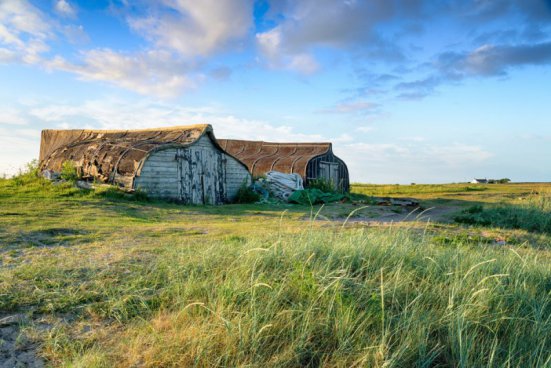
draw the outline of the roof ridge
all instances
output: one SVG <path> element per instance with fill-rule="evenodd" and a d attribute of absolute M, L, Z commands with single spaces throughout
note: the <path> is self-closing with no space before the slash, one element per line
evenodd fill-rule
<path fill-rule="evenodd" d="M 134 129 L 45 129 L 42 131 L 55 132 L 62 132 L 71 131 L 87 133 L 113 133 L 136 132 L 164 131 L 172 131 L 196 129 L 208 130 L 212 130 L 212 126 L 209 124 L 194 124 L 190 125 L 181 125 L 175 126 L 154 128 Z"/>
<path fill-rule="evenodd" d="M 293 145 L 291 146 L 298 145 L 332 145 L 332 142 L 276 142 L 257 140 L 253 140 L 233 139 L 221 138 L 217 138 L 217 140 L 230 141 L 244 142 L 253 143 L 260 143 L 264 145 Z"/>

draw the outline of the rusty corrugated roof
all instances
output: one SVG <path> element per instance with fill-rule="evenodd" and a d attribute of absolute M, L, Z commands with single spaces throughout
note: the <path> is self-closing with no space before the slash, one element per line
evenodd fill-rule
<path fill-rule="evenodd" d="M 64 161 L 73 161 L 85 177 L 92 177 L 104 182 L 115 182 L 115 178 L 126 186 L 131 186 L 132 180 L 139 172 L 145 159 L 153 151 L 170 146 L 184 146 L 192 144 L 205 134 L 209 134 L 216 146 L 217 143 L 211 126 L 207 124 L 140 130 L 43 130 L 41 139 L 40 156 L 40 165 L 41 171 L 47 169 L 59 172 Z"/>
<path fill-rule="evenodd" d="M 285 173 L 297 173 L 306 179 L 306 171 L 308 163 L 312 158 L 326 153 L 331 150 L 331 143 L 281 143 L 258 141 L 235 140 L 225 139 L 218 139 L 218 142 L 225 151 L 237 158 L 246 165 L 253 176 L 259 176 L 273 170 Z"/>

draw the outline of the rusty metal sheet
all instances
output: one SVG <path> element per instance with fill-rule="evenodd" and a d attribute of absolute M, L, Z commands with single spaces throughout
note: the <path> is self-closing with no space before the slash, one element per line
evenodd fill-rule
<path fill-rule="evenodd" d="M 67 161 L 73 161 L 84 177 L 91 177 L 104 182 L 114 182 L 115 178 L 119 178 L 121 185 L 127 186 L 138 173 L 144 159 L 153 151 L 169 145 L 185 146 L 193 143 L 205 134 L 209 134 L 215 145 L 218 145 L 209 124 L 142 130 L 43 130 L 40 151 L 40 170 L 47 170 L 60 171 L 63 163 Z"/>
<path fill-rule="evenodd" d="M 252 174 L 256 176 L 263 175 L 269 171 L 275 170 L 286 173 L 296 173 L 305 178 L 308 162 L 313 158 L 331 150 L 331 143 L 281 143 L 257 141 L 231 140 L 229 139 L 218 139 L 220 145 L 224 150 L 244 163 Z"/>

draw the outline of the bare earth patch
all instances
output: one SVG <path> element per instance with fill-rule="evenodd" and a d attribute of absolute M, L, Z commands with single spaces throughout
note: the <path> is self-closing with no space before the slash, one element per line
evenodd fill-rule
<path fill-rule="evenodd" d="M 0 368 L 21 368 L 25 367 L 40 368 L 45 366 L 44 361 L 37 354 L 38 345 L 34 342 L 28 339 L 21 330 L 21 325 L 27 322 L 27 317 L 22 314 L 13 314 L 0 317 Z"/>

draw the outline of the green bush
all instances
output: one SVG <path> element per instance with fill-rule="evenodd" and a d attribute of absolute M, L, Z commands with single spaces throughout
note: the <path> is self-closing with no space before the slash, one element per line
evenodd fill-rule
<path fill-rule="evenodd" d="M 36 181 L 40 180 L 38 160 L 34 159 L 25 165 L 24 169 L 20 169 L 18 174 L 13 177 L 14 183 L 19 186 L 29 184 Z"/>
<path fill-rule="evenodd" d="M 80 175 L 79 175 L 76 167 L 72 161 L 67 161 L 63 162 L 62 167 L 60 174 L 61 179 L 68 181 L 74 182 L 80 178 Z"/>
<path fill-rule="evenodd" d="M 516 205 L 499 205 L 487 208 L 480 205 L 472 206 L 466 209 L 459 215 L 454 218 L 456 222 L 474 225 L 491 226 L 525 230 L 551 234 L 551 196 L 542 194 L 530 197 L 523 203 Z"/>
<path fill-rule="evenodd" d="M 243 204 L 244 203 L 254 203 L 258 202 L 261 198 L 260 194 L 259 194 L 252 189 L 246 182 L 243 182 L 234 200 L 235 203 Z"/>
<path fill-rule="evenodd" d="M 322 191 L 327 193 L 334 192 L 338 189 L 334 187 L 333 183 L 329 181 L 322 178 L 318 178 L 320 179 L 314 179 L 309 181 L 307 187 L 310 189 L 318 189 Z"/>

